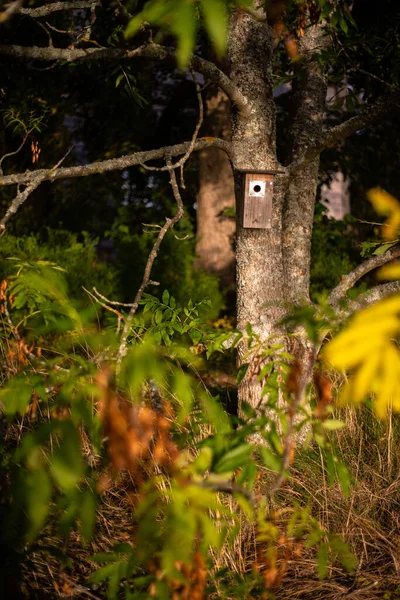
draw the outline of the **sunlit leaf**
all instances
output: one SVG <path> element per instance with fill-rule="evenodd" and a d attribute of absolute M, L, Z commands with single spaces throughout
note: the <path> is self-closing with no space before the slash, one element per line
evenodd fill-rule
<path fill-rule="evenodd" d="M 227 20 L 225 4 L 222 0 L 201 0 L 201 6 L 204 17 L 207 32 L 218 54 L 221 55 L 225 49 L 227 30 Z"/>
<path fill-rule="evenodd" d="M 245 443 L 231 450 L 220 459 L 214 468 L 214 473 L 221 473 L 230 472 L 235 470 L 242 466 L 248 461 L 253 450 L 253 445 Z"/>
<path fill-rule="evenodd" d="M 391 264 L 386 265 L 379 269 L 377 275 L 378 279 L 383 280 L 393 280 L 400 279 L 400 264 L 398 261 L 397 263 Z"/>
<path fill-rule="evenodd" d="M 400 224 L 400 202 L 393 196 L 381 188 L 373 188 L 368 193 L 368 198 L 377 212 L 388 217 L 382 229 L 382 237 L 387 240 L 392 240 L 397 237 Z"/>

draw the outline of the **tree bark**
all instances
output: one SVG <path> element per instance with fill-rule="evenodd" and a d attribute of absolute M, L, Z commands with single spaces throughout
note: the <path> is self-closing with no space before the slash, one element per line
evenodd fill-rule
<path fill-rule="evenodd" d="M 237 168 L 245 170 L 277 170 L 275 130 L 275 107 L 272 90 L 272 72 L 273 30 L 264 22 L 260 22 L 240 11 L 235 11 L 231 17 L 228 56 L 230 64 L 230 78 L 248 100 L 251 109 L 245 116 L 234 109 L 232 117 L 232 148 L 234 164 Z M 283 316 L 284 280 L 282 245 L 282 207 L 284 196 L 284 179 L 275 178 L 271 229 L 245 229 L 237 222 L 237 244 L 236 249 L 237 271 L 237 327 L 244 332 L 247 324 L 265 341 L 274 331 L 276 322 Z M 262 385 L 257 379 L 257 374 L 251 364 L 258 357 L 252 356 L 247 374 L 239 388 L 239 402 L 246 401 L 256 408 L 260 404 Z M 248 362 L 246 340 L 238 348 L 238 363 Z M 235 178 L 237 201 L 240 193 L 241 176 L 236 171 Z"/>
<path fill-rule="evenodd" d="M 195 264 L 208 272 L 218 275 L 223 286 L 233 288 L 235 280 L 235 253 L 233 248 L 235 231 L 235 223 L 233 217 L 223 214 L 226 209 L 234 209 L 235 205 L 234 186 L 232 171 L 228 157 L 223 151 L 212 147 L 199 152 L 199 191 L 197 197 L 197 241 L 196 250 L 198 258 Z M 208 93 L 205 101 L 206 107 L 205 132 L 207 136 L 229 140 L 231 136 L 230 105 L 229 99 L 221 89 L 213 87 Z"/>
<path fill-rule="evenodd" d="M 264 343 L 273 335 L 277 335 L 290 351 L 302 362 L 307 363 L 311 350 L 306 340 L 293 344 L 287 337 L 283 328 L 278 325 L 290 305 L 309 300 L 310 247 L 318 174 L 319 156 L 300 170 L 275 177 L 271 229 L 246 229 L 237 224 L 237 310 L 238 328 L 244 332 L 248 323 Z M 234 110 L 232 133 L 232 153 L 235 166 L 245 170 L 278 170 L 275 134 L 275 107 L 272 89 L 272 55 L 274 43 L 274 33 L 267 23 L 258 21 L 238 10 L 231 18 L 229 44 L 230 78 L 248 101 L 250 109 L 245 115 Z M 314 145 L 322 133 L 322 122 L 327 86 L 326 79 L 314 57 L 328 43 L 321 25 L 307 27 L 299 45 L 300 54 L 298 83 L 293 90 L 293 111 L 290 124 L 292 143 L 288 153 L 288 162 L 293 161 L 306 147 Z M 238 351 L 238 363 L 249 362 L 249 368 L 239 390 L 239 402 L 245 401 L 254 407 L 260 407 L 263 382 L 258 382 L 259 358 L 255 355 L 249 356 L 245 339 Z M 236 174 L 236 191 L 240 195 L 240 176 Z M 260 11 L 256 1 L 255 9 Z"/>

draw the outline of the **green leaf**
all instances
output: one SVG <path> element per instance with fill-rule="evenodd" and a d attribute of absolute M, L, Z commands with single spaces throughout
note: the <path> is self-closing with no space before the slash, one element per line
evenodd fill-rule
<path fill-rule="evenodd" d="M 92 561 L 99 564 L 106 563 L 114 563 L 120 560 L 120 555 L 117 553 L 101 552 L 97 552 L 99 553 L 96 553 L 90 557 Z"/>
<path fill-rule="evenodd" d="M 357 565 L 357 559 L 351 551 L 348 545 L 344 540 L 341 535 L 334 534 L 329 536 L 329 543 L 331 548 L 335 553 L 338 559 L 342 565 L 349 573 L 353 572 Z"/>
<path fill-rule="evenodd" d="M 341 18 L 340 21 L 340 26 L 343 32 L 346 34 L 348 33 L 348 25 L 345 19 L 343 18 Z"/>
<path fill-rule="evenodd" d="M 181 2 L 176 6 L 173 17 L 173 21 L 171 28 L 177 39 L 177 63 L 180 68 L 184 68 L 189 61 L 195 45 L 197 23 L 194 4 Z"/>
<path fill-rule="evenodd" d="M 398 242 L 394 241 L 396 242 L 385 243 L 379 246 L 378 247 L 374 252 L 373 254 L 379 256 L 385 254 L 387 250 L 389 250 L 392 246 L 396 244 Z"/>
<path fill-rule="evenodd" d="M 0 391 L 0 400 L 4 406 L 4 413 L 7 415 L 13 415 L 16 413 L 23 415 L 30 402 L 32 395 L 32 390 L 25 378 L 16 378 L 10 381 L 4 389 Z"/>
<path fill-rule="evenodd" d="M 82 537 L 85 541 L 89 541 L 93 534 L 94 527 L 96 518 L 96 498 L 95 494 L 90 490 L 88 490 L 82 494 L 79 513 L 80 526 L 80 530 Z"/>
<path fill-rule="evenodd" d="M 213 450 L 208 446 L 206 446 L 201 449 L 199 454 L 193 462 L 191 463 L 190 468 L 195 471 L 199 473 L 203 473 L 209 469 L 212 463 L 213 457 Z"/>
<path fill-rule="evenodd" d="M 180 407 L 178 417 L 178 422 L 183 423 L 189 414 L 191 410 L 193 402 L 193 396 L 190 379 L 186 374 L 182 372 L 177 370 L 174 377 L 174 391 L 180 403 Z"/>
<path fill-rule="evenodd" d="M 265 446 L 260 446 L 258 449 L 261 457 L 266 467 L 276 472 L 279 472 L 281 468 L 281 462 L 277 456 L 273 454 L 273 452 Z"/>
<path fill-rule="evenodd" d="M 251 490 L 253 487 L 257 474 L 257 469 L 256 465 L 253 461 L 249 461 L 242 469 L 236 479 L 238 485 L 242 485 L 247 481 L 247 488 Z"/>
<path fill-rule="evenodd" d="M 323 543 L 320 547 L 318 551 L 317 558 L 317 571 L 319 579 L 323 579 L 326 577 L 328 565 L 329 553 L 329 548 L 327 544 Z"/>
<path fill-rule="evenodd" d="M 349 496 L 351 488 L 351 476 L 346 466 L 343 463 L 339 462 L 336 465 L 336 469 L 338 480 L 343 492 L 344 496 L 347 497 Z"/>
<path fill-rule="evenodd" d="M 170 295 L 168 291 L 169 290 L 164 290 L 163 294 L 162 295 L 162 300 L 163 304 L 168 305 L 169 301 Z"/>
<path fill-rule="evenodd" d="M 244 378 L 249 367 L 249 364 L 247 363 L 245 364 L 244 364 L 239 367 L 236 380 L 238 386 L 241 383 Z"/>
<path fill-rule="evenodd" d="M 115 88 L 119 88 L 117 87 L 119 86 L 121 82 L 124 77 L 124 73 L 120 73 L 122 74 L 119 74 L 116 80 L 115 84 Z"/>
<path fill-rule="evenodd" d="M 222 0 L 201 0 L 201 5 L 207 32 L 216 50 L 217 54 L 222 55 L 225 49 L 227 30 L 227 18 L 225 4 Z"/>
<path fill-rule="evenodd" d="M 192 341 L 194 345 L 198 344 L 200 340 L 202 337 L 202 332 L 197 329 L 192 329 L 190 333 L 190 336 Z"/>
<path fill-rule="evenodd" d="M 49 512 L 52 489 L 50 478 L 46 470 L 40 467 L 39 469 L 29 472 L 26 478 L 27 494 L 26 492 L 27 512 L 29 522 L 28 535 L 28 539 L 32 541 L 43 525 Z"/>
<path fill-rule="evenodd" d="M 231 450 L 220 459 L 215 466 L 213 470 L 216 473 L 222 473 L 231 472 L 241 467 L 248 461 L 253 450 L 253 445 L 251 444 L 245 443 Z"/>
<path fill-rule="evenodd" d="M 83 476 L 85 469 L 85 465 L 81 453 L 79 434 L 71 423 L 66 423 L 64 428 L 63 437 L 59 447 L 55 451 L 50 460 L 50 467 L 52 475 L 61 488 L 66 491 L 70 491 L 76 486 Z"/>

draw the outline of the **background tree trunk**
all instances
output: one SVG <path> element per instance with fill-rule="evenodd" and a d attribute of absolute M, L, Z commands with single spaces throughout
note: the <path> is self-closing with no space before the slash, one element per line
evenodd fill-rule
<path fill-rule="evenodd" d="M 204 269 L 208 272 L 218 275 L 223 286 L 232 289 L 235 284 L 235 263 L 234 240 L 236 226 L 233 216 L 225 215 L 224 210 L 229 209 L 233 214 L 235 206 L 234 184 L 231 166 L 225 153 L 217 148 L 210 148 L 200 151 L 199 156 L 199 191 L 197 197 L 197 241 L 196 250 L 198 257 L 195 265 Z M 231 135 L 230 104 L 228 97 L 220 88 L 213 86 L 208 89 L 205 101 L 206 107 L 206 116 L 204 128 L 205 135 L 230 140 Z"/>

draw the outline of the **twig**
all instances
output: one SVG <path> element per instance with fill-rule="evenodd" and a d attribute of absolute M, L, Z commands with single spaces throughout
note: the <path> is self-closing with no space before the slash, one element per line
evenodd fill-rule
<path fill-rule="evenodd" d="M 267 491 L 267 496 L 272 497 L 280 488 L 285 478 L 285 473 L 291 463 L 293 442 L 295 419 L 298 408 L 304 397 L 305 392 L 313 371 L 317 356 L 317 350 L 314 346 L 310 351 L 306 351 L 306 355 L 301 364 L 301 372 L 298 381 L 296 393 L 289 410 L 289 419 L 287 431 L 284 441 L 284 451 L 280 468 L 274 480 Z"/>
<path fill-rule="evenodd" d="M 151 284 L 150 276 L 152 268 L 162 242 L 166 234 L 184 215 L 184 208 L 175 173 L 170 156 L 168 156 L 165 161 L 169 167 L 170 177 L 170 182 L 177 205 L 177 210 L 175 214 L 172 218 L 167 218 L 164 225 L 159 232 L 156 240 L 148 257 L 142 282 L 136 294 L 135 298 L 125 322 L 122 334 L 117 357 L 117 364 L 120 364 L 127 351 L 127 342 L 129 334 L 131 330 L 133 320 L 143 294 L 147 286 Z"/>
<path fill-rule="evenodd" d="M 0 221 L 0 237 L 3 235 L 6 229 L 6 224 L 11 217 L 17 212 L 19 208 L 25 201 L 29 196 L 40 184 L 44 179 L 39 177 L 38 178 L 25 187 L 23 191 L 18 190 L 17 194 L 3 217 Z"/>
<path fill-rule="evenodd" d="M 3 176 L 3 173 L 2 164 L 5 159 L 11 156 L 13 156 L 17 154 L 21 151 L 27 140 L 30 132 L 26 131 L 23 138 L 21 143 L 18 148 L 14 151 L 7 153 L 1 157 L 0 162 L 0 176 Z"/>
<path fill-rule="evenodd" d="M 93 290 L 96 295 L 105 302 L 110 305 L 114 306 L 129 307 L 129 308 L 133 306 L 133 304 L 131 303 L 124 303 L 116 301 L 112 301 L 107 298 L 99 292 L 98 291 L 95 286 L 94 288 L 93 286 Z"/>
<path fill-rule="evenodd" d="M 121 322 L 124 318 L 124 316 L 120 312 L 103 302 L 83 286 L 82 285 L 82 289 L 97 303 L 107 310 L 117 315 L 118 322 L 117 323 L 117 333 L 119 333 Z"/>
<path fill-rule="evenodd" d="M 0 237 L 3 235 L 6 229 L 6 224 L 11 217 L 17 212 L 19 208 L 26 200 L 29 196 L 46 178 L 43 174 L 43 170 L 41 170 L 36 172 L 36 176 L 28 183 L 23 191 L 20 191 L 19 186 L 18 187 L 17 194 L 3 217 L 0 221 Z M 65 159 L 71 151 L 72 146 L 53 168 L 56 170 L 59 166 Z"/>
<path fill-rule="evenodd" d="M 334 34 L 337 42 L 340 46 L 342 51 L 354 69 L 363 74 L 374 79 L 384 86 L 392 90 L 392 91 L 398 89 L 398 87 L 382 79 L 378 76 L 370 72 L 365 70 L 357 65 L 352 59 L 345 48 L 341 41 L 340 41 L 336 31 L 333 29 Z"/>
<path fill-rule="evenodd" d="M 193 80 L 195 84 L 199 108 L 199 118 L 192 137 L 186 152 L 181 159 L 172 165 L 173 169 L 181 168 L 181 186 L 184 190 L 185 188 L 183 176 L 183 169 L 184 165 L 192 154 L 194 150 L 198 135 L 200 129 L 202 125 L 204 116 L 204 109 L 200 85 L 199 85 L 194 71 L 192 71 Z M 166 165 L 163 167 L 157 167 L 149 166 L 141 162 L 141 166 L 147 170 L 152 171 L 169 171 L 171 168 Z"/>
<path fill-rule="evenodd" d="M 253 493 L 249 490 L 232 482 L 228 481 L 214 481 L 206 480 L 197 485 L 203 488 L 213 490 L 213 491 L 233 494 L 238 493 L 244 496 L 253 504 L 255 503 L 255 499 Z"/>
<path fill-rule="evenodd" d="M 22 0 L 14 0 L 16 1 L 10 3 L 7 7 L 6 10 L 1 12 L 0 15 L 0 23 L 6 21 L 11 18 L 14 14 L 19 14 L 17 13 L 21 10 Z"/>

